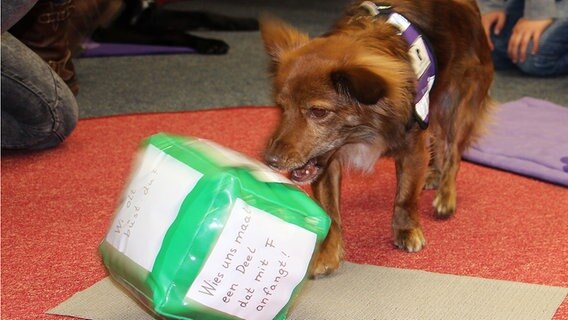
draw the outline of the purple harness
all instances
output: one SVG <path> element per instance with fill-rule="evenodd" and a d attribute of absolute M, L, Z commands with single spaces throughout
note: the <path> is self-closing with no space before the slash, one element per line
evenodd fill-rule
<path fill-rule="evenodd" d="M 417 82 L 414 113 L 416 119 L 422 129 L 426 129 L 428 125 L 429 115 L 429 95 L 435 80 L 436 70 L 436 61 L 432 51 L 425 38 L 405 17 L 392 11 L 391 5 L 384 5 L 376 4 L 370 1 L 365 1 L 360 6 L 364 8 L 373 16 L 388 14 L 387 22 L 400 30 L 401 35 L 410 46 L 408 53 L 417 78 Z"/>

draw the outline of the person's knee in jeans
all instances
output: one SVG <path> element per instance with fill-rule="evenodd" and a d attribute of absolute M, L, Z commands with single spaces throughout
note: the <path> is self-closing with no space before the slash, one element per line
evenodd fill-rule
<path fill-rule="evenodd" d="M 527 54 L 526 58 L 524 62 L 520 62 L 516 64 L 519 69 L 523 72 L 529 75 L 538 76 L 549 76 L 555 73 L 555 61 L 554 57 L 548 57 L 540 52 L 535 55 L 529 53 L 533 47 L 532 42 L 527 49 Z"/>
<path fill-rule="evenodd" d="M 2 33 L 2 73 L 1 93 L 2 111 L 2 149 L 43 149 L 56 146 L 66 139 L 76 126 L 78 117 L 78 107 L 74 95 L 65 83 L 43 60 L 15 38 L 8 33 Z"/>

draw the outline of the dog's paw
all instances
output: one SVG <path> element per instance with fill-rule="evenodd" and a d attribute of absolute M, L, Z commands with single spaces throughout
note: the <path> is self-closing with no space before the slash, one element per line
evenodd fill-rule
<path fill-rule="evenodd" d="M 424 189 L 429 190 L 438 189 L 440 181 L 440 172 L 436 170 L 429 170 L 425 183 L 424 188 Z"/>
<path fill-rule="evenodd" d="M 339 252 L 328 253 L 326 252 L 320 252 L 317 256 L 315 260 L 310 269 L 310 278 L 315 279 L 326 276 L 334 272 L 340 268 L 342 260 L 342 254 Z"/>
<path fill-rule="evenodd" d="M 426 241 L 424 237 L 423 233 L 420 227 L 402 230 L 395 230 L 395 245 L 399 248 L 406 251 L 411 252 L 418 252 L 426 245 Z"/>
<path fill-rule="evenodd" d="M 433 202 L 433 206 L 435 210 L 436 217 L 440 219 L 446 219 L 451 217 L 455 213 L 457 200 L 456 192 L 444 192 L 443 190 L 439 190 Z"/>

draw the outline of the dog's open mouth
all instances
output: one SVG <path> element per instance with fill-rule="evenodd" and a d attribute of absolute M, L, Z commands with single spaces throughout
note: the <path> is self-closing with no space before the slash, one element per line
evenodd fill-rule
<path fill-rule="evenodd" d="M 312 183 L 322 174 L 327 167 L 330 158 L 335 151 L 331 151 L 322 153 L 314 157 L 302 164 L 302 162 L 297 162 L 285 165 L 281 165 L 276 162 L 272 163 L 268 162 L 268 166 L 273 170 L 283 175 L 293 182 L 300 185 Z"/>
<path fill-rule="evenodd" d="M 290 179 L 295 182 L 300 184 L 313 182 L 321 172 L 321 168 L 318 164 L 316 158 L 313 158 L 304 165 L 290 171 Z"/>

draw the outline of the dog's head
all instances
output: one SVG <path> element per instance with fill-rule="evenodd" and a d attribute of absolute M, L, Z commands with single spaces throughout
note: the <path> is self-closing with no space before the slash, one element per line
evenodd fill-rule
<path fill-rule="evenodd" d="M 391 43 L 382 31 L 371 37 L 357 30 L 350 30 L 312 39 L 306 34 L 275 18 L 263 18 L 261 22 L 261 33 L 266 51 L 272 60 L 271 69 L 273 77 L 273 100 L 282 111 L 280 123 L 269 142 L 265 155 L 266 162 L 277 170 L 291 172 L 290 178 L 299 183 L 313 182 L 325 168 L 330 158 L 347 146 L 359 146 L 356 151 L 369 150 L 379 153 L 388 149 L 388 144 L 396 144 L 398 139 L 403 139 L 403 134 L 412 118 L 411 103 L 414 97 L 414 76 L 406 57 L 405 48 L 399 42 Z M 384 29 L 396 36 L 396 30 L 385 24 Z M 365 159 L 348 156 L 357 163 L 366 163 Z"/>

